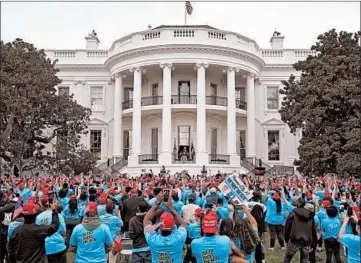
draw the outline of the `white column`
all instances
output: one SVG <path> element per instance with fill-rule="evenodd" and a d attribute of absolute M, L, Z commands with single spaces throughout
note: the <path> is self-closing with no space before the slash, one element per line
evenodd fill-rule
<path fill-rule="evenodd" d="M 136 67 L 129 70 L 134 73 L 133 92 L 133 107 L 132 130 L 132 150 L 131 155 L 128 160 L 129 165 L 137 165 L 139 162 L 138 157 L 141 153 L 141 97 L 141 83 L 142 85 L 141 76 L 141 67 Z"/>
<path fill-rule="evenodd" d="M 253 74 L 247 74 L 247 83 L 246 87 L 247 99 L 247 122 L 246 143 L 246 157 L 253 158 L 257 157 L 256 156 L 256 146 L 255 125 L 255 93 L 254 89 L 255 87 L 254 83 L 255 79 Z"/>
<path fill-rule="evenodd" d="M 114 142 L 113 157 L 120 157 L 123 155 L 122 148 L 122 141 L 123 143 L 122 136 L 122 92 L 123 86 L 122 81 L 122 77 L 120 73 L 118 73 L 114 75 L 115 79 L 114 96 L 114 136 L 113 134 Z"/>
<path fill-rule="evenodd" d="M 209 65 L 205 63 L 196 63 L 197 75 L 197 134 L 196 163 L 199 165 L 204 165 L 208 164 L 208 156 L 206 146 L 206 137 L 207 139 L 206 132 L 206 77 L 205 72 Z"/>
<path fill-rule="evenodd" d="M 239 69 L 231 67 L 227 69 L 227 155 L 230 155 L 230 165 L 240 165 L 240 159 L 237 154 L 236 145 L 237 147 L 236 140 L 236 115 L 235 92 L 235 74 Z"/>
<path fill-rule="evenodd" d="M 163 70 L 163 98 L 162 121 L 162 149 L 159 158 L 159 164 L 166 166 L 171 165 L 172 161 L 172 128 L 171 105 L 171 77 L 172 63 L 163 63 L 159 65 Z"/>

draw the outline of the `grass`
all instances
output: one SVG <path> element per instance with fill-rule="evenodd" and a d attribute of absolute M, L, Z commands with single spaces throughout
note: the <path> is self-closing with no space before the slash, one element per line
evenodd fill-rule
<path fill-rule="evenodd" d="M 283 262 L 284 255 L 285 251 L 282 251 L 281 248 L 278 243 L 277 238 L 276 241 L 275 249 L 274 251 L 270 251 L 268 250 L 269 246 L 269 234 L 265 232 L 265 244 L 264 244 L 266 256 L 265 255 L 266 261 L 266 263 L 278 263 Z M 316 252 L 316 255 L 321 258 L 321 259 L 320 263 L 324 263 L 326 260 L 326 256 L 325 252 L 322 253 Z M 74 254 L 72 253 L 68 253 L 67 255 L 68 263 L 74 263 Z M 293 256 L 292 262 L 300 262 L 300 254 L 298 251 L 294 257 Z M 343 254 L 343 250 L 341 247 L 341 259 L 343 263 L 347 263 L 347 258 L 345 258 Z M 119 262 L 121 261 L 117 261 L 117 263 Z"/>

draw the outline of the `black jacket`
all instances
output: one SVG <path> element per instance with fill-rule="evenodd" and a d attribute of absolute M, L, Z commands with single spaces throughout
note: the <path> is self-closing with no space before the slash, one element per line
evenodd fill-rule
<path fill-rule="evenodd" d="M 122 217 L 124 221 L 124 231 L 128 231 L 129 227 L 129 223 L 130 219 L 136 215 L 138 206 L 144 199 L 143 197 L 136 196 L 132 196 L 127 199 L 123 201 L 122 210 Z"/>
<path fill-rule="evenodd" d="M 15 205 L 14 203 L 1 200 L 0 203 L 0 234 L 6 236 L 7 236 L 8 228 L 8 227 L 12 220 L 13 212 L 14 214 Z"/>
<path fill-rule="evenodd" d="M 130 219 L 129 226 L 129 236 L 131 240 L 132 238 L 133 244 L 133 248 L 140 248 L 148 246 L 147 242 L 144 235 L 144 230 L 143 221 L 146 213 L 142 214 L 140 213 Z"/>
<path fill-rule="evenodd" d="M 304 208 L 295 208 L 290 214 L 287 219 L 285 229 L 285 240 L 287 244 L 290 241 L 295 244 L 306 246 L 310 246 L 314 245 L 317 241 L 316 228 L 314 220 L 314 213 Z"/>
<path fill-rule="evenodd" d="M 59 228 L 59 219 L 58 214 L 55 210 L 52 214 L 52 223 L 49 225 L 43 225 L 39 226 L 32 222 L 27 222 L 25 221 L 23 225 L 16 227 L 8 243 L 9 263 L 43 263 L 47 262 L 47 258 L 45 252 L 45 241 L 46 237 L 50 236 L 57 232 Z"/>

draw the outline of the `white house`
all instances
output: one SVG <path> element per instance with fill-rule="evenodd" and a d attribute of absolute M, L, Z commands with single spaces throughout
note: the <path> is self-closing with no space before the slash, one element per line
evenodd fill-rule
<path fill-rule="evenodd" d="M 166 169 L 175 172 L 185 169 L 193 173 L 200 173 L 203 165 L 213 173 L 219 170 L 226 172 L 244 169 L 242 159 L 251 160 L 260 159 L 269 166 L 278 165 L 293 166 L 293 161 L 298 158 L 297 148 L 300 134 L 292 135 L 287 125 L 281 121 L 279 111 L 282 99 L 278 92 L 282 87 L 281 80 L 288 80 L 291 73 L 297 74 L 291 65 L 313 53 L 309 50 L 283 49 L 283 37 L 277 31 L 271 38 L 271 49 L 261 49 L 254 40 L 240 34 L 221 30 L 208 26 L 161 26 L 131 34 L 116 40 L 108 50 L 98 50 L 99 40 L 96 35 L 86 36 L 86 49 L 78 50 L 45 50 L 50 59 L 58 59 L 59 77 L 62 81 L 58 88 L 59 93 L 67 92 L 74 95 L 79 104 L 91 108 L 93 113 L 89 126 L 89 134 L 83 138 L 83 143 L 99 156 L 99 163 L 105 163 L 111 157 L 110 165 L 117 163 L 116 169 L 122 169 L 130 174 L 138 174 L 143 169 L 151 169 L 157 173 L 163 164 Z"/>

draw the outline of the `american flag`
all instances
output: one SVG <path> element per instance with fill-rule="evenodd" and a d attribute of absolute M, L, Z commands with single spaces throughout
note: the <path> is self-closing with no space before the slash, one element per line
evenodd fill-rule
<path fill-rule="evenodd" d="M 17 203 L 16 206 L 16 208 L 13 215 L 13 220 L 14 220 L 22 213 L 23 209 L 20 203 Z"/>
<path fill-rule="evenodd" d="M 191 15 L 193 11 L 193 8 L 190 2 L 191 1 L 186 1 L 186 10 L 189 16 L 190 15 Z"/>
<path fill-rule="evenodd" d="M 162 225 L 164 225 L 163 221 L 161 221 L 156 224 L 151 226 L 146 230 L 148 234 L 152 234 L 154 232 Z"/>

